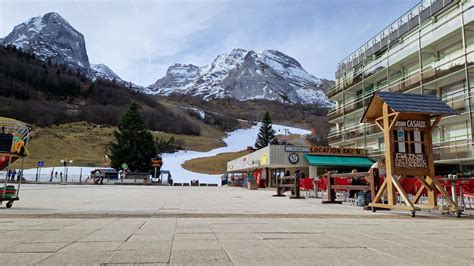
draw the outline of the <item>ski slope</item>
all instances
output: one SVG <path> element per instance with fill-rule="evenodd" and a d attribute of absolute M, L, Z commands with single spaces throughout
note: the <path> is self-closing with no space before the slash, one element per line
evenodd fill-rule
<path fill-rule="evenodd" d="M 174 182 L 190 182 L 190 180 L 196 179 L 200 181 L 200 183 L 216 183 L 220 185 L 221 182 L 220 175 L 216 175 L 202 174 L 189 171 L 180 166 L 186 161 L 196 158 L 213 156 L 220 153 L 235 152 L 243 150 L 250 146 L 254 145 L 261 124 L 259 123 L 251 128 L 237 130 L 232 132 L 223 140 L 227 146 L 211 150 L 207 152 L 185 151 L 180 151 L 176 153 L 163 155 L 163 163 L 164 161 L 163 169 L 170 170 L 173 178 Z M 279 125 L 272 125 L 277 134 L 285 134 L 285 129 L 287 129 L 289 134 L 298 134 L 302 135 L 309 134 L 310 131 L 302 129 Z"/>

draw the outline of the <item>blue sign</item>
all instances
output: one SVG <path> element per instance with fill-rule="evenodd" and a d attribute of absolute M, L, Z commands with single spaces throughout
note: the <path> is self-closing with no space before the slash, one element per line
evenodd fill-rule
<path fill-rule="evenodd" d="M 38 167 L 43 167 L 45 164 L 45 162 L 43 161 L 38 161 L 37 164 Z"/>

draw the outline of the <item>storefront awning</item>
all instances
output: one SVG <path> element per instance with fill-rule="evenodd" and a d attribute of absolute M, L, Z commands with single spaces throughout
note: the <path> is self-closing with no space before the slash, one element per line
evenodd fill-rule
<path fill-rule="evenodd" d="M 303 155 L 311 166 L 328 166 L 351 167 L 370 167 L 374 164 L 372 161 L 365 157 L 338 156 L 329 156 L 315 155 L 307 154 Z"/>

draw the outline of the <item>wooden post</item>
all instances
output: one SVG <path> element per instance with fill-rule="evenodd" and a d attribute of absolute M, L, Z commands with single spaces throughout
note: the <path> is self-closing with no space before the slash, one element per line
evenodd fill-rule
<path fill-rule="evenodd" d="M 370 175 L 369 176 L 369 181 L 371 193 L 371 200 L 375 199 L 376 196 L 379 189 L 379 173 L 378 169 L 374 168 L 373 168 L 369 170 Z M 378 202 L 380 202 L 379 200 Z"/>
<path fill-rule="evenodd" d="M 340 201 L 336 201 L 336 193 L 334 189 L 333 190 L 334 180 L 330 172 L 328 172 L 326 176 L 327 184 L 327 200 L 324 200 L 320 202 L 323 204 L 342 204 L 342 202 Z"/>
<path fill-rule="evenodd" d="M 383 103 L 383 117 L 384 137 L 385 143 L 384 141 L 385 150 L 386 170 L 387 188 L 387 192 L 388 204 L 392 206 L 396 205 L 395 192 L 392 181 L 393 177 L 392 175 L 393 171 L 393 161 L 392 154 L 393 140 L 391 135 L 391 131 L 389 117 L 389 107 L 387 103 Z"/>
<path fill-rule="evenodd" d="M 430 116 L 425 119 L 426 126 L 429 130 L 425 137 L 426 141 L 425 141 L 427 153 L 427 158 L 428 162 L 433 162 L 434 164 L 434 158 L 432 150 L 432 136 L 431 132 L 432 132 L 431 120 Z M 437 206 L 436 191 L 435 189 L 429 189 L 428 192 L 428 199 L 429 205 L 434 207 Z M 429 168 L 429 175 L 431 178 L 435 178 L 435 170 L 434 166 Z M 436 125 L 439 121 L 439 119 L 436 119 Z M 430 179 L 429 182 L 430 186 L 431 184 Z"/>
<path fill-rule="evenodd" d="M 285 197 L 285 196 L 282 192 L 282 187 L 280 186 L 280 182 L 283 180 L 279 179 L 281 178 L 277 176 L 276 179 L 276 186 L 277 194 L 271 196 L 276 197 Z"/>
<path fill-rule="evenodd" d="M 294 195 L 289 198 L 291 199 L 304 199 L 304 197 L 301 197 L 300 192 L 300 179 L 299 174 L 296 174 L 294 180 L 293 189 L 295 194 Z"/>

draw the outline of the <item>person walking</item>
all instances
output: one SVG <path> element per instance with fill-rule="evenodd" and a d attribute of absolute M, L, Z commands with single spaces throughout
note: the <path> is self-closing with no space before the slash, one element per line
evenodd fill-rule
<path fill-rule="evenodd" d="M 104 174 L 101 173 L 100 178 L 100 185 L 103 185 L 103 181 L 105 177 Z"/>
<path fill-rule="evenodd" d="M 49 182 L 51 183 L 53 179 L 54 171 L 55 170 L 52 170 L 50 176 Z"/>
<path fill-rule="evenodd" d="M 23 169 L 22 169 L 18 171 L 17 178 L 17 179 L 18 184 L 23 177 Z"/>
<path fill-rule="evenodd" d="M 17 172 L 15 168 L 11 174 L 11 181 L 15 181 L 15 176 L 16 178 Z"/>
<path fill-rule="evenodd" d="M 101 176 L 101 175 L 99 170 L 96 170 L 94 174 L 95 178 L 94 177 L 94 182 L 95 184 L 99 184 Z"/>
<path fill-rule="evenodd" d="M 60 181 L 62 184 L 63 180 L 63 174 L 64 173 L 60 172 Z"/>

